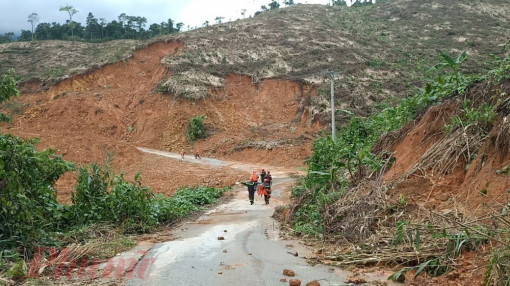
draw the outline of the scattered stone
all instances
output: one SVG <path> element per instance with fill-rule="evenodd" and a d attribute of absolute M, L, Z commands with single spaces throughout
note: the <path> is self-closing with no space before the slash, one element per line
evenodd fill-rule
<path fill-rule="evenodd" d="M 300 286 L 301 284 L 301 280 L 297 279 L 292 279 L 289 281 L 289 285 L 292 286 Z"/>
<path fill-rule="evenodd" d="M 248 255 L 252 255 L 252 252 L 249 252 Z"/>
<path fill-rule="evenodd" d="M 227 231 L 228 230 L 224 230 L 225 234 Z"/>
<path fill-rule="evenodd" d="M 353 276 L 351 277 L 349 277 L 348 281 L 347 279 L 347 283 L 358 284 L 367 283 L 367 281 L 365 279 L 358 276 L 359 277 Z"/>
<path fill-rule="evenodd" d="M 218 236 L 217 240 L 218 239 L 219 240 L 223 240 L 226 239 L 222 236 Z"/>
<path fill-rule="evenodd" d="M 320 286 L 320 283 L 318 281 L 314 280 L 315 281 L 312 281 L 306 284 L 306 286 Z"/>
<path fill-rule="evenodd" d="M 293 270 L 285 269 L 283 271 L 283 275 L 292 277 L 295 276 L 295 272 Z"/>
<path fill-rule="evenodd" d="M 280 282 L 287 282 L 287 279 L 286 278 L 282 278 L 281 277 Z"/>
<path fill-rule="evenodd" d="M 219 271 L 218 274 L 222 274 L 222 271 Z"/>
<path fill-rule="evenodd" d="M 292 255 L 297 257 L 298 256 L 298 252 L 294 252 L 288 251 L 286 252 Z"/>
<path fill-rule="evenodd" d="M 227 250 L 225 249 L 224 248 L 223 253 L 227 253 Z"/>

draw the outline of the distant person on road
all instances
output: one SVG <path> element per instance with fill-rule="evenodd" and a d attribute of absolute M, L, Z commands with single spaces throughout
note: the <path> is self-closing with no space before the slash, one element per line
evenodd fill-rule
<path fill-rule="evenodd" d="M 269 185 L 272 185 L 272 177 L 269 170 L 268 170 L 266 175 L 266 179 L 268 179 L 269 183 Z"/>
<path fill-rule="evenodd" d="M 185 152 L 183 148 L 182 147 L 180 154 L 182 159 L 184 159 Z"/>
<path fill-rule="evenodd" d="M 201 159 L 199 150 L 198 147 L 195 151 L 195 159 Z"/>
<path fill-rule="evenodd" d="M 261 169 L 260 177 L 261 183 L 263 183 L 266 176 L 266 173 L 264 169 Z"/>

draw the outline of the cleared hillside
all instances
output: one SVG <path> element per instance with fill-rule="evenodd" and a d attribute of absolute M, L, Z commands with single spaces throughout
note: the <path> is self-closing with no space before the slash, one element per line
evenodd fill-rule
<path fill-rule="evenodd" d="M 336 95 L 342 102 L 341 107 L 356 110 L 358 114 L 365 115 L 370 112 L 372 104 L 389 98 L 406 96 L 411 89 L 421 86 L 425 71 L 439 60 L 438 53 L 443 52 L 455 56 L 463 51 L 467 51 L 469 58 L 463 68 L 470 73 L 484 70 L 490 53 L 501 54 L 500 46 L 510 38 L 510 7 L 507 1 L 499 0 L 481 1 L 477 0 L 459 1 L 438 0 L 432 1 L 408 0 L 382 1 L 372 6 L 354 8 L 319 5 L 298 5 L 265 12 L 255 17 L 212 26 L 174 35 L 164 40 L 178 39 L 184 46 L 182 54 L 178 57 L 167 57 L 162 60 L 172 72 L 158 84 L 158 89 L 175 95 L 198 99 L 210 95 L 211 88 L 224 88 L 226 76 L 231 73 L 248 75 L 256 85 L 263 79 L 282 78 L 319 85 L 318 93 L 329 95 L 329 84 L 325 83 L 322 71 L 327 70 L 341 71 L 337 84 Z M 132 55 L 134 50 L 146 46 L 150 42 L 120 41 L 98 44 L 44 41 L 4 44 L 0 46 L 0 72 L 13 67 L 24 81 L 47 82 L 53 83 L 77 74 L 86 72 L 112 62 L 124 60 Z"/>
<path fill-rule="evenodd" d="M 320 5 L 299 5 L 263 13 L 252 19 L 246 19 L 180 34 L 175 36 L 185 44 L 181 57 L 165 58 L 164 62 L 173 72 L 162 84 L 161 89 L 179 95 L 195 98 L 207 97 L 209 87 L 223 87 L 224 76 L 229 73 L 245 74 L 251 77 L 255 83 L 267 78 L 287 78 L 320 85 L 319 93 L 329 95 L 329 83 L 324 83 L 323 70 L 341 71 L 335 95 L 343 101 L 342 107 L 354 109 L 363 114 L 369 111 L 366 107 L 385 98 L 406 96 L 410 90 L 421 85 L 425 71 L 439 60 L 438 54 L 442 52 L 455 56 L 466 50 L 470 59 L 463 68 L 471 73 L 484 70 L 489 53 L 500 54 L 500 46 L 509 39 L 510 7 L 507 1 L 500 0 L 488 1 L 445 1 L 396 0 L 359 8 L 335 7 Z"/>

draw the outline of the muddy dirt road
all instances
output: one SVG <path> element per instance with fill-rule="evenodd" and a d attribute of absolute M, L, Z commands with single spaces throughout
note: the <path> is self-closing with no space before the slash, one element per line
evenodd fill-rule
<path fill-rule="evenodd" d="M 256 197 L 254 206 L 249 203 L 246 187 L 239 185 L 234 186 L 235 197 L 230 202 L 216 207 L 194 221 L 181 224 L 173 232 L 175 240 L 156 244 L 145 256 L 153 259 L 143 279 L 131 279 L 124 285 L 254 285 L 288 285 L 290 279 L 300 279 L 303 285 L 316 279 L 323 285 L 346 285 L 343 281 L 347 280 L 348 274 L 321 265 L 311 266 L 302 258 L 308 251 L 299 241 L 282 240 L 279 235 L 279 224 L 270 217 L 273 213 L 276 206 L 288 202 L 290 185 L 295 181 L 291 177 L 292 171 L 273 168 L 273 196 L 269 205 L 265 205 L 262 197 Z M 227 166 L 243 170 L 255 170 L 261 166 L 207 159 L 197 160 L 186 156 L 185 160 L 202 164 L 206 163 L 215 166 Z M 166 157 L 170 160 L 181 160 L 180 155 L 161 151 L 139 148 L 143 152 Z M 296 273 L 296 277 L 287 277 L 282 274 L 284 269 L 291 269 Z M 280 282 L 283 277 L 288 282 Z M 289 253 L 298 253 L 297 257 Z"/>

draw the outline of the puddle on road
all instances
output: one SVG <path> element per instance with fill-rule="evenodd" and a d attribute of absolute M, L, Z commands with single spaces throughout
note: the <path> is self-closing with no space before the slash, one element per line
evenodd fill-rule
<path fill-rule="evenodd" d="M 192 253 L 196 257 L 206 260 L 218 254 L 223 249 L 224 241 L 217 238 L 220 236 L 224 236 L 226 240 L 235 240 L 237 235 L 254 227 L 259 223 L 256 221 L 245 222 L 241 224 L 230 224 L 216 225 L 194 237 L 180 239 L 159 244 L 154 247 L 148 255 L 154 258 L 154 262 L 151 268 L 151 275 L 163 275 L 160 270 L 164 270 L 169 265 L 185 258 Z M 225 229 L 229 232 L 224 232 Z"/>

